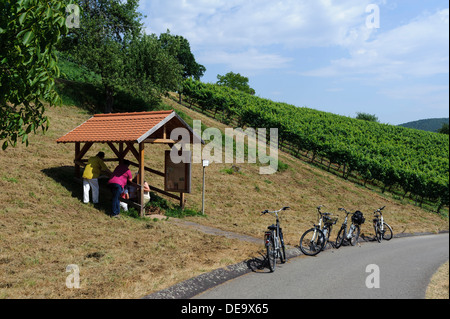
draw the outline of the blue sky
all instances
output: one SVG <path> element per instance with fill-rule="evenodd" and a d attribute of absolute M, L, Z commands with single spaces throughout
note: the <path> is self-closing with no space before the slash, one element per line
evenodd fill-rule
<path fill-rule="evenodd" d="M 170 29 L 171 33 L 185 37 L 189 41 L 197 62 L 205 66 L 207 70 L 202 82 L 216 82 L 218 73 L 223 75 L 231 71 L 248 77 L 258 96 L 272 100 L 353 117 L 359 112 L 375 114 L 382 123 L 398 124 L 428 118 L 449 117 L 449 2 L 445 0 L 271 0 L 141 0 L 140 9 L 145 14 L 144 25 L 148 34 L 154 33 L 158 35 Z M 372 19 L 376 14 L 374 6 L 379 9 L 379 19 Z"/>

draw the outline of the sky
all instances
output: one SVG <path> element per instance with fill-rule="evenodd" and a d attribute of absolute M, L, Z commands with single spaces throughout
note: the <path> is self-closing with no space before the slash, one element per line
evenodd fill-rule
<path fill-rule="evenodd" d="M 171 34 L 183 36 L 188 40 L 197 62 L 205 66 L 207 70 L 201 81 L 217 83 L 217 76 L 232 72 L 248 77 L 250 86 L 255 89 L 256 95 L 276 101 L 356 118 L 358 112 L 373 114 L 377 116 L 380 122 L 396 125 L 421 119 L 449 117 L 449 2 L 444 0 L 211 0 L 140 0 L 140 11 L 146 16 L 143 20 L 146 33 L 158 35 L 170 30 Z"/>

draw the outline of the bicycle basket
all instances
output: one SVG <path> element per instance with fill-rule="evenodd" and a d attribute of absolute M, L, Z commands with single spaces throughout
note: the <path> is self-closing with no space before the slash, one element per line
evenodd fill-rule
<path fill-rule="evenodd" d="M 358 225 L 362 225 L 365 221 L 365 219 L 362 212 L 361 211 L 357 211 L 353 214 L 352 219 L 353 224 Z"/>

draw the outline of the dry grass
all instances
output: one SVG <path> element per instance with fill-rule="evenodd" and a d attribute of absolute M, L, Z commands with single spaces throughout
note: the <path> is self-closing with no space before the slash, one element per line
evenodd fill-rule
<path fill-rule="evenodd" d="M 28 148 L 21 145 L 0 153 L 0 200 L 2 204 L 0 208 L 0 298 L 138 298 L 205 272 L 239 262 L 255 255 L 261 247 L 250 244 L 243 245 L 238 241 L 199 233 L 192 229 L 174 225 L 166 221 L 145 221 L 126 218 L 118 220 L 109 218 L 106 214 L 109 210 L 109 192 L 102 192 L 100 209 L 81 203 L 81 186 L 72 181 L 73 168 L 68 166 L 73 160 L 74 145 L 57 145 L 55 140 L 90 117 L 75 107 L 51 108 L 48 113 L 51 119 L 51 129 L 46 135 L 32 137 Z M 69 290 L 66 286 L 66 267 L 71 264 L 79 265 L 82 289 Z M 88 153 L 95 154 L 100 149 L 107 149 L 99 144 Z"/>
<path fill-rule="evenodd" d="M 193 229 L 175 225 L 167 221 L 145 221 L 128 218 L 113 220 L 106 215 L 109 211 L 109 192 L 102 192 L 99 207 L 81 204 L 81 186 L 72 182 L 74 145 L 57 145 L 55 140 L 88 119 L 90 115 L 76 107 L 50 108 L 47 113 L 51 121 L 48 134 L 31 137 L 29 148 L 20 145 L 0 153 L 0 247 L 0 298 L 138 298 L 207 271 L 233 264 L 257 255 L 262 246 L 200 233 Z M 198 223 L 261 238 L 266 227 L 275 221 L 268 217 L 260 217 L 259 212 L 265 209 L 276 209 L 288 204 L 292 209 L 284 213 L 282 223 L 288 244 L 297 245 L 299 236 L 316 221 L 315 206 L 325 204 L 331 212 L 336 213 L 338 207 L 362 210 L 370 220 L 370 212 L 386 204 L 386 218 L 396 233 L 405 232 L 437 231 L 448 228 L 448 220 L 410 205 L 405 205 L 345 181 L 286 155 L 281 155 L 281 160 L 290 166 L 287 170 L 278 174 L 266 176 L 259 175 L 257 165 L 239 164 L 241 172 L 230 175 L 222 171 L 232 164 L 214 164 L 207 168 L 206 217 L 188 218 Z M 193 164 L 193 193 L 187 196 L 188 208 L 201 209 L 201 165 Z M 146 146 L 146 164 L 158 170 L 163 170 L 163 147 Z M 66 289 L 66 266 L 74 263 L 80 267 L 81 289 Z M 224 128 L 221 124 L 183 108 L 184 112 L 212 127 Z M 102 149 L 111 158 L 113 154 L 106 145 L 94 145 L 87 155 L 94 155 Z M 162 178 L 147 176 L 147 180 L 156 187 L 162 187 Z M 371 233 L 370 222 L 363 226 L 363 232 Z M 174 103 L 173 108 L 182 108 Z"/>
<path fill-rule="evenodd" d="M 449 263 L 448 261 L 439 268 L 432 278 L 427 290 L 426 295 L 426 299 L 449 299 Z"/>

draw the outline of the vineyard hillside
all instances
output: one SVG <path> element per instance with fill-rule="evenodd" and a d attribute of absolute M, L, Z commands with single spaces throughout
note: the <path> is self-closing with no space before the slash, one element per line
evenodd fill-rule
<path fill-rule="evenodd" d="M 338 166 L 344 178 L 348 178 L 353 174 L 363 181 L 364 185 L 368 182 L 380 186 L 382 192 L 395 189 L 403 197 L 409 197 L 422 204 L 426 202 L 434 203 L 436 211 L 440 211 L 443 207 L 448 206 L 449 198 L 449 142 L 448 135 L 422 131 L 396 126 L 360 120 L 303 107 L 298 107 L 284 103 L 279 103 L 214 84 L 207 84 L 189 79 L 184 82 L 182 93 L 188 106 L 198 105 L 202 112 L 209 112 L 221 122 L 239 127 L 268 128 L 278 128 L 281 146 L 295 156 L 305 152 L 311 155 L 313 163 L 317 156 L 329 162 L 329 168 L 334 164 Z"/>

